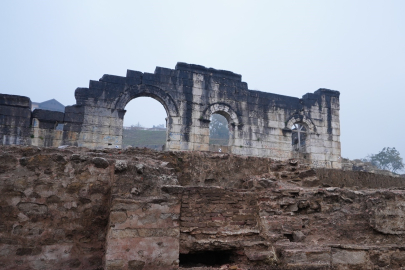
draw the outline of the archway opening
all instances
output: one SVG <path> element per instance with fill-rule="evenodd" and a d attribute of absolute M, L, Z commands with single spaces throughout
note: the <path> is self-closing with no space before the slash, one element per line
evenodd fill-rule
<path fill-rule="evenodd" d="M 209 139 L 210 151 L 221 152 L 228 152 L 228 148 L 230 139 L 229 125 L 228 121 L 226 117 L 218 113 L 215 113 L 211 115 L 209 128 L 210 128 L 210 135 Z"/>
<path fill-rule="evenodd" d="M 158 101 L 149 97 L 139 97 L 130 101 L 125 107 L 126 112 L 124 117 L 123 130 L 123 139 L 122 146 L 123 148 L 134 147 L 144 147 L 159 150 L 163 150 L 167 139 L 167 132 L 166 125 L 167 113 L 163 105 Z"/>
<path fill-rule="evenodd" d="M 306 151 L 306 147 L 307 133 L 308 127 L 302 123 L 294 123 L 291 128 L 292 132 L 292 147 L 293 151 L 303 153 L 307 152 Z"/>

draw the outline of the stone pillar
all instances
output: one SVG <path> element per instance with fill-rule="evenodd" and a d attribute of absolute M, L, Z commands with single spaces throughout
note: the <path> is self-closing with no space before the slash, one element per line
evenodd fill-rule
<path fill-rule="evenodd" d="M 78 140 L 78 146 L 82 147 L 86 147 L 94 149 L 113 148 L 121 148 L 122 144 L 122 134 L 123 118 L 126 111 L 100 107 L 84 106 L 83 124 L 82 124 Z"/>
<path fill-rule="evenodd" d="M 31 130 L 30 126 L 31 114 L 31 100 L 27 97 L 20 96 L 14 95 L 10 95 L 0 94 L 0 145 L 10 145 L 14 144 L 19 145 L 29 145 L 31 142 Z"/>
<path fill-rule="evenodd" d="M 326 89 L 320 89 L 311 94 L 307 94 L 303 96 L 303 100 L 306 102 L 312 118 L 312 120 L 316 127 L 316 134 L 311 135 L 308 146 L 307 151 L 311 156 L 311 164 L 315 167 L 321 167 L 339 169 L 341 168 L 341 158 L 340 135 L 340 128 L 339 111 L 340 107 L 339 102 L 339 92 Z"/>
<path fill-rule="evenodd" d="M 169 120 L 170 120 L 168 124 L 167 125 L 167 133 L 166 150 L 174 150 L 172 151 L 180 150 L 181 129 L 182 126 L 180 122 L 182 118 L 178 117 L 170 117 Z"/>
<path fill-rule="evenodd" d="M 35 109 L 32 114 L 33 119 L 32 120 L 32 145 L 42 147 L 57 147 L 62 145 L 63 135 L 63 129 L 57 129 L 59 124 L 63 124 L 64 118 L 64 112 L 51 111 L 39 109 Z"/>
<path fill-rule="evenodd" d="M 158 197 L 147 197 L 136 199 L 113 198 L 112 200 L 106 244 L 106 270 L 120 269 L 121 270 L 162 270 L 177 269 L 179 262 L 179 220 L 181 202 L 179 196 L 165 194 Z M 176 193 L 176 188 L 167 188 L 172 190 L 170 193 Z"/>

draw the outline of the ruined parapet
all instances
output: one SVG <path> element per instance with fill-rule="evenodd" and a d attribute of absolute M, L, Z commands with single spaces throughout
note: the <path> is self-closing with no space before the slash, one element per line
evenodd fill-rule
<path fill-rule="evenodd" d="M 372 162 L 363 161 L 359 159 L 352 160 L 344 158 L 342 158 L 342 169 L 346 171 L 354 171 L 367 172 L 377 174 L 390 176 L 395 177 L 401 177 L 401 175 L 395 174 L 392 172 L 388 170 L 384 170 L 380 169 L 371 163 Z"/>
<path fill-rule="evenodd" d="M 155 98 L 164 106 L 167 114 L 167 125 L 166 150 L 186 150 L 209 151 L 209 125 L 211 115 L 215 113 L 221 114 L 227 119 L 230 132 L 228 149 L 230 153 L 251 156 L 269 157 L 282 160 L 293 158 L 305 159 L 315 167 L 340 168 L 340 145 L 339 92 L 322 88 L 312 93 L 304 95 L 302 99 L 257 91 L 249 90 L 247 83 L 243 82 L 241 75 L 229 71 L 217 70 L 197 65 L 178 63 L 175 69 L 157 67 L 154 73 L 144 73 L 128 70 L 126 77 L 105 75 L 98 81 L 90 81 L 89 88 L 78 88 L 75 93 L 77 104 L 66 109 L 66 115 L 70 109 L 75 120 L 65 126 L 65 131 L 75 132 L 75 139 L 65 134 L 64 144 L 83 146 L 93 148 L 120 148 L 122 143 L 122 126 L 126 104 L 135 98 L 143 96 Z"/>
<path fill-rule="evenodd" d="M 31 145 L 31 126 L 31 101 L 28 97 L 13 95 L 0 94 L 0 133 L 1 139 L 0 144 L 5 145 Z"/>
<path fill-rule="evenodd" d="M 95 149 L 122 148 L 123 120 L 126 112 L 125 107 L 131 100 L 140 97 L 152 97 L 163 105 L 167 114 L 165 150 L 186 151 L 220 151 L 209 146 L 209 125 L 212 114 L 221 114 L 227 119 L 229 130 L 229 144 L 223 147 L 225 152 L 247 156 L 267 157 L 280 160 L 300 159 L 314 167 L 341 168 L 340 124 L 339 115 L 339 92 L 322 88 L 312 93 L 304 94 L 303 99 L 252 90 L 248 90 L 248 84 L 242 81 L 242 76 L 229 71 L 219 70 L 191 64 L 177 63 L 175 69 L 156 67 L 154 74 L 128 70 L 125 77 L 105 75 L 98 81 L 90 81 L 88 88 L 77 88 L 75 92 L 76 104 L 65 108 L 65 113 L 46 115 L 46 111 L 39 110 L 33 114 L 34 137 L 33 145 L 48 146 L 71 145 Z M 3 130 L 3 144 L 31 144 L 27 141 L 28 121 L 31 117 L 28 107 L 30 102 L 28 98 L 4 95 L 2 108 L 4 112 L 3 122 L 8 123 Z M 63 132 L 55 131 L 59 123 L 63 123 Z M 25 121 L 21 126 L 16 121 Z"/>
<path fill-rule="evenodd" d="M 69 145 L 78 146 L 79 135 L 82 129 L 84 116 L 84 107 L 79 105 L 75 105 L 71 106 L 67 106 L 65 107 L 65 111 L 63 133 L 63 144 L 65 145 Z"/>
<path fill-rule="evenodd" d="M 130 90 L 132 85 L 140 85 L 142 72 L 127 71 L 127 77 L 122 77 L 109 75 L 105 75 L 98 81 L 90 81 L 89 88 L 77 88 L 75 92 L 76 101 L 76 105 L 66 107 L 65 111 L 66 115 L 66 124 L 64 130 L 71 133 L 65 135 L 64 143 L 92 148 L 112 148 L 121 147 L 122 143 L 122 133 L 123 119 L 125 112 L 124 108 L 126 103 L 121 106 L 117 105 L 118 99 L 127 94 L 126 91 Z"/>
<path fill-rule="evenodd" d="M 339 100 L 340 92 L 322 88 L 311 94 L 309 93 L 303 96 L 302 100 L 304 107 L 307 126 L 312 128 L 306 151 L 310 154 L 310 159 L 313 167 L 318 167 L 332 168 L 341 169 L 341 156 L 340 133 L 340 117 L 339 119 L 340 104 Z"/>
<path fill-rule="evenodd" d="M 32 145 L 36 146 L 47 147 L 57 147 L 62 144 L 63 134 L 63 129 L 64 113 L 62 112 L 51 111 L 39 109 L 35 109 L 32 114 Z"/>
<path fill-rule="evenodd" d="M 354 187 L 361 188 L 372 188 L 376 189 L 381 188 L 403 188 L 405 185 L 405 178 L 395 175 L 381 174 L 377 172 L 357 171 L 346 170 L 346 171 L 341 170 L 320 168 L 316 169 L 317 175 L 321 184 L 328 186 Z"/>

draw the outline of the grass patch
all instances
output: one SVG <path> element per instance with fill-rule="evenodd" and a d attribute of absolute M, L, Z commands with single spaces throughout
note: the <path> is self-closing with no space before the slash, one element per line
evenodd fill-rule
<path fill-rule="evenodd" d="M 127 129 L 123 129 L 123 146 L 143 147 L 147 147 L 153 145 L 159 145 L 161 146 L 165 144 L 166 140 L 166 131 L 157 131 L 143 130 Z"/>

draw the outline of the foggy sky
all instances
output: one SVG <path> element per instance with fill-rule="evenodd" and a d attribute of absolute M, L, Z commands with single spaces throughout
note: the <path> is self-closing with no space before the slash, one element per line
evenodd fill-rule
<path fill-rule="evenodd" d="M 0 93 L 28 96 L 33 101 L 40 102 L 53 98 L 66 105 L 75 105 L 74 90 L 78 87 L 87 87 L 89 80 L 98 80 L 104 74 L 125 76 L 127 69 L 153 73 L 156 66 L 174 68 L 177 62 L 187 62 L 239 73 L 251 89 L 297 97 L 321 88 L 341 91 L 341 109 L 340 113 L 342 152 L 342 157 L 361 158 L 372 153 L 377 153 L 384 147 L 396 147 L 405 158 L 404 126 L 402 122 L 405 92 L 405 1 L 344 0 L 294 1 L 240 1 L 236 0 L 196 1 L 71 1 L 14 1 L 2 1 L 0 12 L 0 56 Z M 125 125 L 140 123 L 146 127 L 163 123 L 166 116 L 162 105 L 155 100 L 139 98 L 128 103 Z"/>

